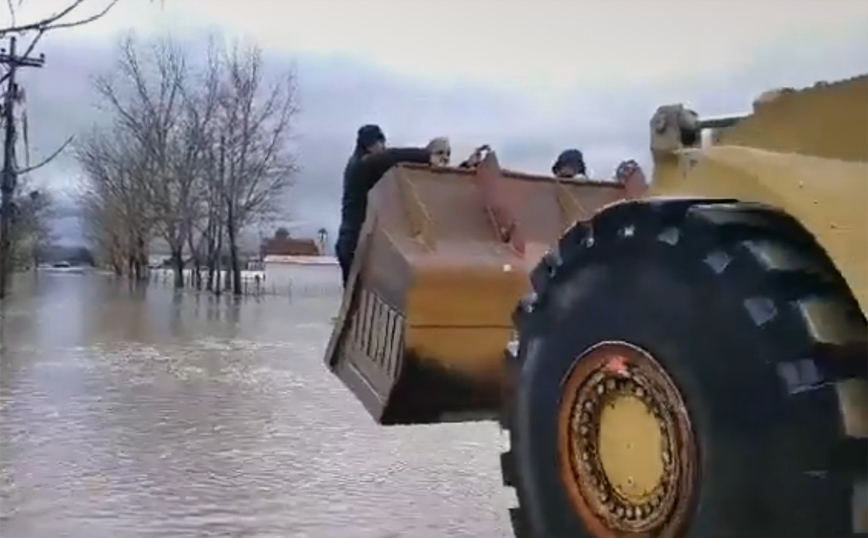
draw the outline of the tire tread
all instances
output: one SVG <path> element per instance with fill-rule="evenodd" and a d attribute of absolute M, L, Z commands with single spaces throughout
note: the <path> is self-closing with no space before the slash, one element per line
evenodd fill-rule
<path fill-rule="evenodd" d="M 755 282 L 756 298 L 773 307 L 769 319 L 759 324 L 765 330 L 792 332 L 800 319 L 799 337 L 811 352 L 808 356 L 795 355 L 778 369 L 802 372 L 794 381 L 800 389 L 787 391 L 787 397 L 796 400 L 814 398 L 819 391 L 835 391 L 838 383 L 855 379 L 868 384 L 868 324 L 846 285 L 826 255 L 791 218 L 757 204 L 726 203 L 682 203 L 674 210 L 650 204 L 642 210 L 619 214 L 599 222 L 578 225 L 563 235 L 558 244 L 530 274 L 534 293 L 517 308 L 514 320 L 520 333 L 547 319 L 545 311 L 549 296 L 557 292 L 559 283 L 567 281 L 581 269 L 583 261 L 593 258 L 594 250 L 629 236 L 622 231 L 631 224 L 646 234 L 645 238 L 669 243 L 674 247 L 687 248 L 700 259 L 723 253 L 729 259 L 717 258 L 727 263 L 708 266 L 721 278 L 732 278 L 731 273 L 740 271 Z M 827 463 L 852 479 L 854 485 L 865 480 L 868 440 L 849 436 L 842 430 Z M 516 489 L 518 505 L 509 511 L 513 530 L 517 538 L 550 538 L 533 534 L 525 508 L 514 453 L 511 448 L 501 456 L 504 484 Z M 825 319 L 813 319 L 807 315 L 799 317 L 799 306 L 819 302 L 832 303 L 836 308 L 826 308 Z M 826 324 L 837 337 L 831 341 L 819 341 L 811 324 Z M 521 363 L 507 365 L 508 384 L 514 387 L 520 383 Z M 504 428 L 509 429 L 512 416 L 507 403 L 502 418 Z"/>

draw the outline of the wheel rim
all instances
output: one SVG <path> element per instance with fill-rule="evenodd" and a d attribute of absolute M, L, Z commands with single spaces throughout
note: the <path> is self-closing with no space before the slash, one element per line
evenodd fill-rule
<path fill-rule="evenodd" d="M 689 418 L 683 401 L 673 381 L 653 357 L 635 346 L 621 342 L 605 342 L 592 347 L 577 361 L 564 382 L 559 417 L 559 434 L 558 447 L 562 479 L 575 509 L 589 531 L 597 538 L 609 538 L 636 535 L 670 536 L 682 529 L 687 520 L 693 496 L 696 467 L 696 450 Z"/>

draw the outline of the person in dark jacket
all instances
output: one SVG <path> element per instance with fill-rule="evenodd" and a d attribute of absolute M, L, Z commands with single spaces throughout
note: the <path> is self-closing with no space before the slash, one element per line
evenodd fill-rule
<path fill-rule="evenodd" d="M 560 154 L 552 167 L 552 173 L 559 178 L 573 178 L 586 175 L 586 168 L 582 152 L 577 149 L 567 149 Z"/>
<path fill-rule="evenodd" d="M 341 222 L 335 247 L 336 253 L 341 270 L 344 287 L 348 280 L 362 226 L 366 217 L 368 193 L 390 168 L 401 162 L 418 163 L 430 163 L 432 157 L 430 148 L 386 148 L 386 138 L 378 125 L 365 125 L 358 129 L 355 149 L 348 161 L 344 172 L 341 214 Z"/>

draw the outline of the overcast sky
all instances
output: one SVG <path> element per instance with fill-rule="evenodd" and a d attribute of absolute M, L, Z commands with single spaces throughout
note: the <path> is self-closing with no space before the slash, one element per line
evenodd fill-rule
<path fill-rule="evenodd" d="M 337 226 L 341 171 L 360 123 L 379 122 L 392 145 L 423 144 L 436 135 L 448 135 L 459 154 L 485 142 L 494 146 L 506 167 L 545 173 L 558 152 L 568 146 L 582 149 L 595 176 L 608 177 L 619 160 L 631 157 L 647 164 L 648 119 L 659 104 L 685 102 L 706 116 L 748 111 L 753 97 L 772 87 L 809 85 L 818 80 L 831 80 L 868 72 L 868 3 L 864 0 L 723 0 L 531 0 L 438 0 L 122 0 L 108 16 L 93 25 L 48 35 L 38 48 L 47 55 L 46 67 L 26 74 L 33 161 L 97 119 L 88 76 L 111 66 L 112 48 L 119 33 L 131 28 L 144 35 L 172 34 L 198 44 L 209 31 L 251 40 L 262 46 L 273 69 L 297 66 L 302 111 L 297 126 L 303 170 L 287 200 L 287 217 L 296 222 L 299 235 Z M 69 194 L 79 173 L 68 156 L 42 170 L 38 180 Z M 60 0 L 26 0 L 18 22 L 41 16 L 66 3 Z M 79 234 L 67 218 L 60 227 L 66 240 Z M 105 0 L 87 0 L 88 11 L 98 10 Z"/>

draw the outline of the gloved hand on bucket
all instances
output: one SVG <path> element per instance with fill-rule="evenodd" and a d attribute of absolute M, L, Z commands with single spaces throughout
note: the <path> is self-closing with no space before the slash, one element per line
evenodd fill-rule
<path fill-rule="evenodd" d="M 477 147 L 469 157 L 458 166 L 464 168 L 474 168 L 479 165 L 486 156 L 492 151 L 488 144 Z"/>

